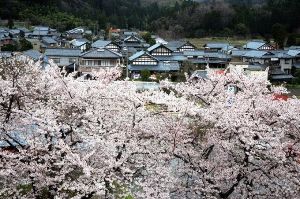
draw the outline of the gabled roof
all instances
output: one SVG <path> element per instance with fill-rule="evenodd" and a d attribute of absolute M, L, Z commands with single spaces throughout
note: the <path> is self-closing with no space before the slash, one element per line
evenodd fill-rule
<path fill-rule="evenodd" d="M 251 41 L 244 45 L 243 48 L 247 49 L 251 49 L 256 50 L 260 48 L 261 47 L 266 44 L 266 42 L 257 40 L 258 41 Z"/>
<path fill-rule="evenodd" d="M 118 53 L 105 48 L 101 48 L 103 49 L 93 49 L 89 51 L 82 54 L 81 55 L 80 57 L 85 58 L 121 58 L 122 56 L 122 55 Z"/>
<path fill-rule="evenodd" d="M 246 49 L 258 50 L 260 48 L 265 45 L 269 45 L 271 48 L 272 46 L 261 40 L 253 40 L 255 41 L 251 41 L 244 45 L 243 48 Z"/>
<path fill-rule="evenodd" d="M 131 35 L 127 37 L 123 40 L 126 41 L 127 41 L 131 38 L 133 38 L 140 42 L 142 42 L 142 40 L 136 36 L 135 35 Z"/>
<path fill-rule="evenodd" d="M 168 42 L 169 43 L 165 46 L 172 47 L 179 48 L 185 44 L 187 43 L 184 41 L 172 41 Z"/>
<path fill-rule="evenodd" d="M 143 51 L 140 51 L 136 53 L 130 57 L 129 56 L 129 61 L 132 61 L 144 55 L 146 55 L 158 61 L 158 60 L 147 52 Z"/>
<path fill-rule="evenodd" d="M 158 36 L 154 36 L 154 38 L 156 42 L 157 43 L 161 43 L 165 45 L 168 43 L 167 41 L 162 38 Z"/>
<path fill-rule="evenodd" d="M 87 39 L 83 38 L 81 39 L 75 39 L 70 42 L 73 46 L 79 47 L 87 43 L 89 43 L 89 41 Z"/>
<path fill-rule="evenodd" d="M 170 43 L 169 41 L 167 45 L 166 43 L 166 46 L 174 51 L 178 50 L 178 49 L 187 44 L 191 45 L 196 48 L 195 46 L 188 41 L 170 41 Z"/>
<path fill-rule="evenodd" d="M 112 43 L 112 41 L 106 40 L 98 40 L 94 42 L 94 44 L 93 42 L 91 46 L 94 48 L 104 48 L 111 43 Z"/>
<path fill-rule="evenodd" d="M 150 52 L 160 47 L 163 47 L 169 49 L 170 51 L 174 51 L 173 50 L 169 48 L 165 45 L 160 43 L 157 43 L 153 45 L 146 50 L 149 52 Z"/>
<path fill-rule="evenodd" d="M 66 57 L 79 57 L 81 53 L 81 50 L 79 49 L 75 49 L 59 48 L 49 48 L 45 50 L 45 55 L 48 56 Z"/>
<path fill-rule="evenodd" d="M 43 36 L 42 41 L 49 44 L 56 44 L 57 42 L 51 37 L 44 37 Z"/>
<path fill-rule="evenodd" d="M 257 58 L 263 58 L 261 57 L 269 55 L 273 55 L 275 54 L 265 51 L 251 50 L 252 51 L 248 51 L 247 53 L 243 55 L 244 57 Z"/>

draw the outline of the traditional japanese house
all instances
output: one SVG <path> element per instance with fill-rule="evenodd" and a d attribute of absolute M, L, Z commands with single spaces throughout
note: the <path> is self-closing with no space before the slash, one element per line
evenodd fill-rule
<path fill-rule="evenodd" d="M 143 70 L 148 70 L 153 73 L 158 72 L 172 72 L 179 71 L 180 67 L 178 61 L 161 61 L 156 58 L 145 51 L 140 51 L 129 58 L 130 66 L 129 64 L 128 68 L 132 73 L 132 75 L 139 73 Z"/>
<path fill-rule="evenodd" d="M 78 66 L 79 61 L 80 53 L 81 55 L 81 51 L 80 49 L 76 49 L 58 48 L 49 48 L 45 50 L 45 54 L 48 58 L 53 60 L 58 66 L 62 68 L 65 67 L 69 67 L 71 64 L 71 67 L 76 67 L 77 64 Z"/>
<path fill-rule="evenodd" d="M 175 52 L 176 52 L 193 51 L 197 49 L 195 45 L 192 44 L 188 41 L 170 41 L 170 43 L 169 41 L 167 45 L 166 43 L 166 47 L 167 47 L 174 51 Z"/>
<path fill-rule="evenodd" d="M 105 48 L 111 50 L 115 52 L 119 52 L 117 53 L 121 52 L 121 48 L 117 43 L 107 40 L 98 40 L 91 44 L 92 48 L 95 48 L 101 49 Z"/>
<path fill-rule="evenodd" d="M 257 40 L 253 40 L 255 41 L 251 41 L 244 45 L 243 48 L 246 50 L 255 50 L 268 51 L 275 50 L 275 47 L 263 41 Z"/>
<path fill-rule="evenodd" d="M 108 49 L 104 48 L 101 48 L 97 49 L 92 49 L 85 53 L 81 54 L 80 58 L 79 71 L 85 73 L 86 73 L 99 70 L 100 68 L 120 66 L 122 58 L 122 55 L 118 53 Z"/>

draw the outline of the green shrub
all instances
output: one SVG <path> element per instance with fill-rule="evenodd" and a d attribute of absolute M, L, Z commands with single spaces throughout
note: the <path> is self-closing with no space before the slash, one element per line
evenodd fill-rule
<path fill-rule="evenodd" d="M 145 69 L 146 70 L 142 70 L 141 73 L 141 80 L 144 81 L 149 81 L 149 76 L 150 78 L 151 74 L 149 70 Z"/>

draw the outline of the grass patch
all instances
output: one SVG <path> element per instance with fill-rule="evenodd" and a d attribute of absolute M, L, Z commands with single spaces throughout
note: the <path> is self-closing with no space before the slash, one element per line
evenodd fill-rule
<path fill-rule="evenodd" d="M 300 84 L 288 84 L 287 83 L 286 88 L 290 89 L 288 88 L 295 89 L 300 89 Z"/>
<path fill-rule="evenodd" d="M 201 49 L 203 49 L 203 47 L 206 43 L 215 42 L 221 42 L 228 43 L 229 41 L 230 45 L 231 45 L 235 46 L 240 47 L 244 45 L 250 40 L 252 39 L 248 38 L 241 38 L 229 37 L 231 38 L 223 37 L 207 37 L 203 38 L 189 38 L 188 40 L 198 48 Z"/>

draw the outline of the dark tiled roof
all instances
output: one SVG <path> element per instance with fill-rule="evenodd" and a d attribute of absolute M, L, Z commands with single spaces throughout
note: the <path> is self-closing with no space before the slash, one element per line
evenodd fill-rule
<path fill-rule="evenodd" d="M 42 55 L 43 54 L 36 50 L 26 50 L 28 51 L 24 51 L 23 54 L 33 59 L 34 60 L 38 60 Z"/>
<path fill-rule="evenodd" d="M 81 53 L 81 50 L 79 49 L 74 49 L 58 48 L 50 48 L 45 50 L 45 54 L 46 56 L 50 56 L 67 57 L 79 57 Z"/>
<path fill-rule="evenodd" d="M 129 56 L 129 61 L 132 61 L 138 58 L 139 57 L 144 56 L 142 55 L 146 55 L 156 60 L 158 59 L 156 58 L 148 53 L 149 52 L 144 51 L 140 51 L 136 53 L 130 57 Z"/>
<path fill-rule="evenodd" d="M 120 58 L 123 56 L 120 54 L 107 49 L 103 48 L 101 49 L 93 49 L 89 51 L 82 54 L 81 57 L 84 58 Z"/>
<path fill-rule="evenodd" d="M 57 42 L 51 37 L 44 37 L 43 36 L 42 41 L 48 44 L 56 44 Z"/>
<path fill-rule="evenodd" d="M 96 42 L 92 43 L 92 47 L 95 48 L 104 48 L 111 43 L 111 41 L 105 40 L 97 40 Z"/>
<path fill-rule="evenodd" d="M 146 50 L 149 52 L 150 52 L 162 46 L 163 47 L 164 47 L 172 51 L 173 51 L 173 50 L 167 47 L 167 46 L 160 43 L 157 43 L 153 45 Z"/>

